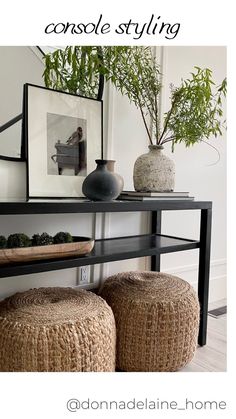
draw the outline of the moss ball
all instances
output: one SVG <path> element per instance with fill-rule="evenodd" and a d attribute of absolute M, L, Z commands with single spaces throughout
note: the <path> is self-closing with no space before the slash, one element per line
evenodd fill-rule
<path fill-rule="evenodd" d="M 58 232 L 54 237 L 54 243 L 56 244 L 65 243 L 69 243 L 73 242 L 73 239 L 70 233 L 66 232 Z"/>
<path fill-rule="evenodd" d="M 41 234 L 34 234 L 32 238 L 32 245 L 35 246 L 42 246 L 49 245 L 53 244 L 53 237 L 48 234 L 48 233 L 45 232 L 40 235 Z"/>
<path fill-rule="evenodd" d="M 3 249 L 7 247 L 7 240 L 4 236 L 0 235 L 0 249 Z"/>
<path fill-rule="evenodd" d="M 29 237 L 26 234 L 22 233 L 14 233 L 16 234 L 11 234 L 8 238 L 7 243 L 7 247 L 10 248 L 28 247 L 31 246 L 31 241 Z"/>

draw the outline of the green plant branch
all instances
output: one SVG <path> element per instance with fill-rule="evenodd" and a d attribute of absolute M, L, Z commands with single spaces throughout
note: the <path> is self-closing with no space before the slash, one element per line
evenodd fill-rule
<path fill-rule="evenodd" d="M 170 137 L 166 137 L 162 142 L 162 145 L 168 142 L 173 141 L 175 137 L 173 136 L 168 136 Z"/>
<path fill-rule="evenodd" d="M 156 143 L 159 136 L 159 126 L 158 109 L 157 96 L 156 94 L 154 100 L 155 104 L 156 114 L 157 114 L 154 123 L 155 121 L 156 140 Z"/>
<path fill-rule="evenodd" d="M 208 139 L 213 135 L 217 137 L 222 135 L 222 128 L 224 128 L 222 97 L 226 96 L 227 82 L 225 78 L 220 85 L 216 87 L 212 77 L 212 70 L 205 68 L 195 67 L 195 71 L 186 79 L 182 81 L 179 87 L 171 86 L 171 105 L 169 111 L 165 113 L 164 123 L 161 128 L 159 110 L 159 96 L 162 86 L 161 86 L 159 66 L 152 54 L 151 47 L 127 46 L 105 46 L 99 47 L 87 46 L 70 46 L 62 50 L 58 49 L 54 53 L 46 55 L 45 60 L 44 80 L 47 87 L 66 91 L 77 94 L 82 94 L 88 97 L 97 97 L 99 77 L 102 73 L 105 80 L 110 82 L 139 109 L 148 137 L 150 144 L 154 144 L 154 137 L 158 146 L 172 141 L 172 145 L 183 142 L 187 147 Z M 146 124 L 150 117 L 150 127 Z"/>
<path fill-rule="evenodd" d="M 164 135 L 168 128 L 168 124 L 172 113 L 173 113 L 175 105 L 177 100 L 177 96 L 175 96 L 174 100 L 172 102 L 171 108 L 167 114 L 167 115 L 164 126 L 162 133 L 158 141 L 158 144 L 161 145 L 162 143 L 162 139 Z"/>
<path fill-rule="evenodd" d="M 150 145 L 153 145 L 153 141 L 152 140 L 151 135 L 148 128 L 147 123 L 145 119 L 145 117 L 141 106 L 140 109 L 139 107 L 141 113 L 144 124 L 147 132 L 150 143 Z"/>

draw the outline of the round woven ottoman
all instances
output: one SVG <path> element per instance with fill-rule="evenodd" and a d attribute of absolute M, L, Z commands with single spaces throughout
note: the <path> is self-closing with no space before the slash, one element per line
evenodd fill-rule
<path fill-rule="evenodd" d="M 0 371 L 33 371 L 46 372 L 79 371 L 83 372 L 88 371 L 115 371 L 115 346 L 116 336 L 114 316 L 111 309 L 103 299 L 90 292 L 83 290 L 77 291 L 71 288 L 39 288 L 16 294 L 0 302 Z"/>
<path fill-rule="evenodd" d="M 115 316 L 117 333 L 117 357 L 116 364 L 118 369 L 124 371 L 176 371 L 184 366 L 193 358 L 197 343 L 199 320 L 199 306 L 197 297 L 192 287 L 186 281 L 174 276 L 156 272 L 149 272 L 128 272 L 115 275 L 106 280 L 101 291 L 101 295 L 111 307 Z"/>

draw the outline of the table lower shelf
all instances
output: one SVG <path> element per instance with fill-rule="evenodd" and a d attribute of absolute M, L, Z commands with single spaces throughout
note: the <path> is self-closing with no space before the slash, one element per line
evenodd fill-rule
<path fill-rule="evenodd" d="M 4 265 L 0 266 L 0 277 L 5 277 L 22 275 L 70 268 L 114 261 L 141 257 L 187 250 L 199 248 L 199 241 L 197 241 L 164 235 L 152 234 L 154 235 L 147 234 L 149 235 L 143 235 L 97 240 L 95 241 L 95 245 L 93 251 L 89 255 L 78 257 L 65 258 L 19 263 Z"/>

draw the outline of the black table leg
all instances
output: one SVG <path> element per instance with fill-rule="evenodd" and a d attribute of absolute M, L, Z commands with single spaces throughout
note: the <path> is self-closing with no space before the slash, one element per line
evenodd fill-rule
<path fill-rule="evenodd" d="M 152 211 L 151 216 L 151 233 L 154 234 L 161 234 L 161 210 L 156 210 L 158 211 Z M 160 272 L 160 254 L 155 254 L 157 255 L 151 256 L 151 270 L 154 271 Z"/>
<path fill-rule="evenodd" d="M 198 342 L 200 346 L 204 346 L 206 344 L 207 326 L 208 305 L 209 283 L 210 259 L 211 232 L 212 209 L 201 209 L 200 235 L 200 240 L 199 263 L 198 286 L 198 295 L 200 306 L 200 324 L 199 331 Z"/>

